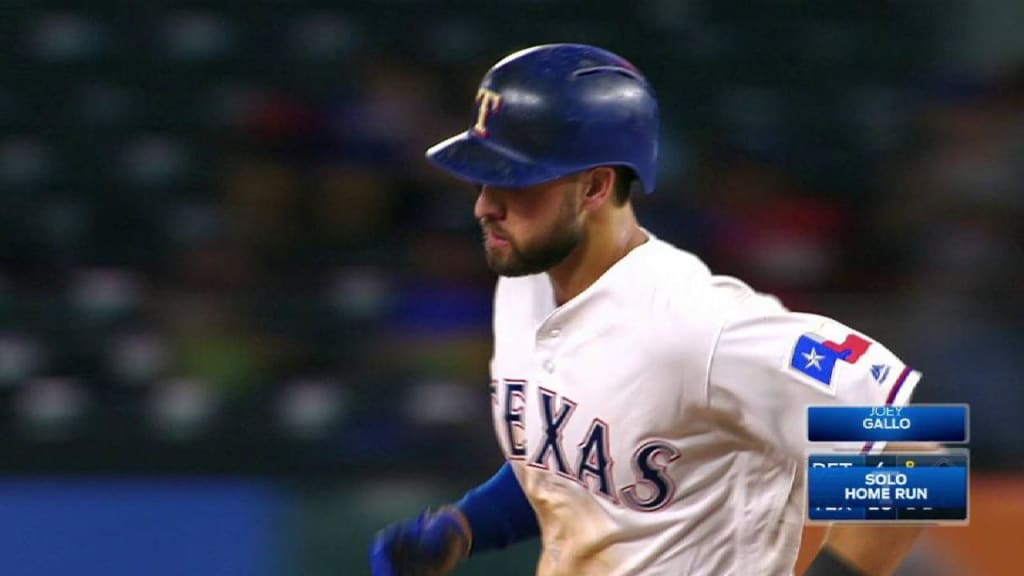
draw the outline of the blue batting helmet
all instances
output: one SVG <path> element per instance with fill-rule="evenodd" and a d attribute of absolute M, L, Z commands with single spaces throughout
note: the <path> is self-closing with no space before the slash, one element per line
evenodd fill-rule
<path fill-rule="evenodd" d="M 479 184 L 515 188 L 544 182 L 597 166 L 626 166 L 634 171 L 647 193 L 655 188 L 659 114 L 656 98 L 650 85 L 637 68 L 623 58 L 600 48 L 577 44 L 553 44 L 528 48 L 511 54 L 494 65 L 485 75 L 478 90 L 469 130 L 428 148 L 426 156 L 433 163 L 462 179 Z"/>

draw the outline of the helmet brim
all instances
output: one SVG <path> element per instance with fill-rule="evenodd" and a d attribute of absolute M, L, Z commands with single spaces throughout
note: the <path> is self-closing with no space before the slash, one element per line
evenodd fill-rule
<path fill-rule="evenodd" d="M 432 163 L 455 177 L 474 184 L 508 188 L 519 188 L 554 180 L 568 173 L 564 167 L 538 162 L 513 150 L 497 145 L 485 138 L 477 137 L 471 130 L 447 139 L 429 148 L 426 153 L 426 158 Z"/>

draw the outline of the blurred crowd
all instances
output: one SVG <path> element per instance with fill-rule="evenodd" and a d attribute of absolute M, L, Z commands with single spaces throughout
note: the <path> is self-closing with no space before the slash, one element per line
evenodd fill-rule
<path fill-rule="evenodd" d="M 772 19 L 736 3 L 640 2 L 633 31 L 622 31 L 617 11 L 597 2 L 568 30 L 562 21 L 578 2 L 523 2 L 514 16 L 497 9 L 473 13 L 460 3 L 218 3 L 199 11 L 105 1 L 88 11 L 52 10 L 15 2 L 0 9 L 0 338 L 0 421 L 6 458 L 16 470 L 163 467 L 274 470 L 319 468 L 356 471 L 408 466 L 489 470 L 497 461 L 486 394 L 492 276 L 486 269 L 472 212 L 473 190 L 438 174 L 422 161 L 425 147 L 469 124 L 474 86 L 491 61 L 510 50 L 545 41 L 581 41 L 605 45 L 631 58 L 650 77 L 661 97 L 664 121 L 659 190 L 636 201 L 641 220 L 652 232 L 700 255 L 715 270 L 780 296 L 791 308 L 831 315 L 878 338 L 926 374 L 915 400 L 971 403 L 974 466 L 1021 470 L 1024 393 L 1015 353 L 1024 348 L 1024 189 L 1024 67 L 967 74 L 935 65 L 936 39 L 925 14 L 889 3 L 835 3 L 794 19 Z"/>

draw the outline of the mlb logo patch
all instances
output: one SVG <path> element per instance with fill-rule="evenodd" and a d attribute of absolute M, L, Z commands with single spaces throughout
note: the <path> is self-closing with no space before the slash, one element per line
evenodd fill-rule
<path fill-rule="evenodd" d="M 884 383 L 890 371 L 890 367 L 885 364 L 876 364 L 871 366 L 871 371 L 872 377 L 880 384 Z"/>
<path fill-rule="evenodd" d="M 842 343 L 826 340 L 822 336 L 812 333 L 800 335 L 795 347 L 790 362 L 791 368 L 812 378 L 830 388 L 834 369 L 837 361 L 841 361 L 852 364 L 857 362 L 870 346 L 871 342 L 854 334 L 849 334 Z"/>

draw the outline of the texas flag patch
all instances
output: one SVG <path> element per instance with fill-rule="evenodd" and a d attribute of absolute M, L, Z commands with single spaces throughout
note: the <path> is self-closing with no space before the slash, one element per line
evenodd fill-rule
<path fill-rule="evenodd" d="M 796 344 L 790 363 L 792 368 L 820 382 L 829 387 L 837 360 L 852 364 L 857 362 L 871 346 L 871 342 L 855 334 L 848 334 L 842 343 L 826 340 L 822 336 L 812 333 L 808 333 L 800 336 Z"/>

